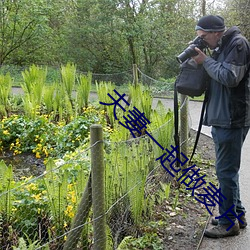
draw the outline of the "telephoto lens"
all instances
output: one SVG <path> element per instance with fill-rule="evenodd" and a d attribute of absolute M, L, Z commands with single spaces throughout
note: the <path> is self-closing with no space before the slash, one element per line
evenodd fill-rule
<path fill-rule="evenodd" d="M 183 52 L 176 57 L 178 62 L 181 63 L 182 63 L 188 59 L 198 54 L 195 50 L 195 47 L 200 48 L 198 49 L 202 50 L 206 48 L 207 48 L 207 44 L 201 37 L 197 36 Z"/>

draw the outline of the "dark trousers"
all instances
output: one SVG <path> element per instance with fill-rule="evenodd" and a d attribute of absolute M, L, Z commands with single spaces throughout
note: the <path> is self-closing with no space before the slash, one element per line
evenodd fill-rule
<path fill-rule="evenodd" d="M 222 201 L 219 207 L 219 212 L 222 216 L 225 212 L 229 218 L 234 221 L 236 220 L 235 214 L 237 215 L 244 211 L 245 214 L 245 208 L 244 208 L 240 199 L 239 178 L 239 173 L 241 158 L 241 154 L 242 146 L 248 132 L 249 127 L 229 129 L 218 127 L 212 127 L 212 136 L 215 144 L 216 162 L 216 172 L 219 183 L 219 187 L 221 188 L 221 192 L 226 198 L 226 200 L 221 196 Z M 223 218 L 219 218 L 219 224 L 228 224 L 231 222 L 225 217 L 221 217 Z M 235 205 L 231 211 L 227 212 L 232 205 Z"/>

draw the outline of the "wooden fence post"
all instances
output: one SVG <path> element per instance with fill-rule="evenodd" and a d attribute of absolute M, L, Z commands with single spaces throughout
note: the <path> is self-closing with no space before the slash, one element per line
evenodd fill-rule
<path fill-rule="evenodd" d="M 88 217 L 91 206 L 91 179 L 91 175 L 90 175 L 86 186 L 80 202 L 78 206 L 78 209 L 75 217 L 72 224 L 70 232 L 67 237 L 67 239 L 64 245 L 63 250 L 66 250 L 77 249 L 77 244 L 81 236 L 81 234 L 83 230 L 83 226 L 86 221 Z"/>
<path fill-rule="evenodd" d="M 189 129 L 188 118 L 188 100 L 189 100 L 187 96 L 181 94 L 180 97 L 180 107 L 181 105 L 180 114 L 180 149 L 182 153 L 186 156 L 188 156 L 188 137 L 189 137 L 188 133 Z M 182 160 L 184 160 L 183 158 Z"/>
<path fill-rule="evenodd" d="M 138 74 L 137 65 L 135 64 L 133 64 L 133 82 L 135 86 L 138 85 Z"/>
<path fill-rule="evenodd" d="M 93 231 L 94 237 L 93 250 L 106 250 L 106 223 L 105 208 L 104 175 L 104 159 L 103 138 L 103 134 L 102 125 L 96 124 L 91 126 L 90 130 L 91 144 L 91 160 L 92 192 L 93 217 Z"/>

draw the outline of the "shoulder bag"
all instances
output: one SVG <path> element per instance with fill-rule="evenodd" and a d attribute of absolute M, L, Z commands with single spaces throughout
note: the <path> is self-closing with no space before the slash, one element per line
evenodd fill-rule
<path fill-rule="evenodd" d="M 177 78 L 175 83 L 177 92 L 181 93 L 181 94 L 190 96 L 192 97 L 197 96 L 201 96 L 205 91 L 207 87 L 207 82 L 209 78 L 207 73 L 204 68 L 203 65 L 199 65 L 191 58 L 182 63 L 180 67 L 180 72 Z"/>

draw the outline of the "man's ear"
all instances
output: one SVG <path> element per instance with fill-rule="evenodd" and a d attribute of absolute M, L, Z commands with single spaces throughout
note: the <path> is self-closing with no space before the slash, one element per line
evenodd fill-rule
<path fill-rule="evenodd" d="M 223 36 L 224 32 L 215 32 L 217 37 L 220 38 Z"/>

